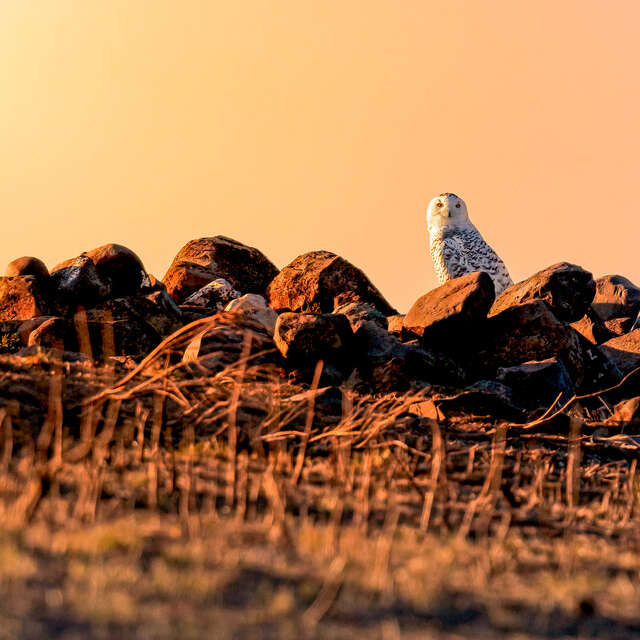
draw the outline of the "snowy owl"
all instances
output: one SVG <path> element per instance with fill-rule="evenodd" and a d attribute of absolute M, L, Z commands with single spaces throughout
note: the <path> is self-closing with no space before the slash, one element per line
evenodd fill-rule
<path fill-rule="evenodd" d="M 462 199 L 452 193 L 443 193 L 430 201 L 427 211 L 427 222 L 430 235 L 430 250 L 439 282 L 442 284 L 449 280 L 472 272 L 485 271 L 490 275 L 494 283 L 496 297 L 505 289 L 513 283 L 503 262 L 487 243 L 469 218 L 466 205 Z"/>

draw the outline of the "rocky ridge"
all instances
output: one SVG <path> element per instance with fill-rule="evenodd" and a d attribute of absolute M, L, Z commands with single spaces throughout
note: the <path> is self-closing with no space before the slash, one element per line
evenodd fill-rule
<path fill-rule="evenodd" d="M 147 273 L 138 255 L 122 245 L 107 244 L 65 261 L 50 270 L 37 258 L 23 257 L 10 262 L 0 282 L 0 351 L 26 356 L 45 350 L 69 361 L 114 361 L 139 363 L 164 340 L 188 324 L 211 318 L 205 328 L 184 350 L 182 360 L 207 368 L 220 368 L 244 357 L 268 364 L 282 377 L 308 384 L 319 370 L 319 385 L 345 386 L 357 393 L 398 393 L 430 388 L 437 398 L 492 399 L 488 406 L 502 407 L 508 414 L 530 416 L 576 394 L 588 395 L 614 386 L 640 365 L 640 289 L 621 276 L 606 276 L 597 280 L 583 268 L 567 263 L 555 264 L 508 288 L 496 300 L 491 279 L 481 272 L 454 279 L 419 297 L 406 315 L 398 314 L 362 271 L 338 255 L 323 250 L 303 254 L 279 271 L 261 251 L 223 236 L 191 240 L 177 255 L 162 281 Z M 593 411 L 638 395 L 639 375 L 593 403 Z"/>

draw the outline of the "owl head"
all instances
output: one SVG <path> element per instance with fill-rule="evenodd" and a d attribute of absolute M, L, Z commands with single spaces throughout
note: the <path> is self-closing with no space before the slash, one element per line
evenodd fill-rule
<path fill-rule="evenodd" d="M 464 226 L 469 223 L 469 218 L 466 205 L 464 201 L 456 195 L 452 193 L 443 193 L 431 200 L 428 206 L 427 213 L 427 222 L 428 228 L 430 233 L 446 228 Z"/>

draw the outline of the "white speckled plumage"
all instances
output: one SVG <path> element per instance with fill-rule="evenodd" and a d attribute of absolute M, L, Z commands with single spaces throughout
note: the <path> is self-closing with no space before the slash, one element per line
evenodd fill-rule
<path fill-rule="evenodd" d="M 427 213 L 427 220 L 430 236 L 430 250 L 437 276 L 441 284 L 453 278 L 479 271 L 486 271 L 494 282 L 496 297 L 513 282 L 504 263 L 494 251 L 485 241 L 480 233 L 469 219 L 466 206 L 463 200 L 451 193 L 444 193 L 430 201 Z"/>

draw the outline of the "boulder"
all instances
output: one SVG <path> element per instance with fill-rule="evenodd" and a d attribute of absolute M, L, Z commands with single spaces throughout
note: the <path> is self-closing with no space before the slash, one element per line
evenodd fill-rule
<path fill-rule="evenodd" d="M 97 270 L 92 260 L 84 254 L 80 256 L 63 262 L 55 266 L 51 272 L 51 282 L 52 302 L 56 311 L 62 315 L 74 314 L 78 307 L 88 307 L 108 297 L 109 293 L 109 288 L 100 278 Z"/>
<path fill-rule="evenodd" d="M 170 295 L 180 304 L 192 294 L 214 280 L 222 278 L 228 281 L 234 288 L 243 293 L 254 293 L 263 294 L 268 284 L 276 277 L 278 270 L 270 260 L 257 249 L 223 236 L 215 236 L 190 241 L 177 254 L 163 279 Z"/>
<path fill-rule="evenodd" d="M 388 320 L 386 316 L 370 305 L 351 302 L 340 306 L 335 309 L 334 313 L 343 315 L 348 319 L 354 333 L 362 326 L 366 323 L 372 322 L 387 332 L 388 324 Z"/>
<path fill-rule="evenodd" d="M 507 420 L 521 423 L 526 417 L 525 411 L 515 403 L 511 388 L 494 380 L 480 380 L 455 395 L 434 398 L 434 402 L 439 412 L 449 419 L 460 417 L 467 423 L 471 415 L 485 420 Z"/>
<path fill-rule="evenodd" d="M 268 286 L 267 297 L 270 306 L 279 312 L 288 311 L 307 313 L 332 313 L 337 306 L 351 302 L 369 304 L 386 316 L 397 313 L 362 271 L 340 256 L 327 251 L 314 251 L 299 256 L 279 273 Z"/>
<path fill-rule="evenodd" d="M 242 294 L 238 291 L 226 280 L 222 278 L 218 278 L 198 290 L 185 299 L 184 305 L 218 311 L 222 311 L 232 300 L 239 298 Z"/>
<path fill-rule="evenodd" d="M 581 344 L 577 332 L 556 317 L 547 303 L 541 300 L 534 300 L 529 302 L 512 306 L 489 318 L 477 334 L 477 351 L 473 359 L 477 369 L 482 372 L 494 375 L 498 367 L 508 367 L 534 360 L 544 360 L 556 356 L 563 361 L 574 383 L 578 385 L 582 382 L 584 367 Z"/>
<path fill-rule="evenodd" d="M 183 362 L 191 362 L 198 367 L 204 367 L 211 371 L 220 371 L 239 362 L 244 354 L 248 357 L 246 364 L 250 366 L 258 365 L 263 367 L 269 365 L 281 365 L 280 355 L 275 347 L 273 340 L 262 325 L 254 320 L 241 314 L 223 312 L 211 317 L 210 323 L 204 327 L 202 331 L 186 348 L 183 357 Z"/>
<path fill-rule="evenodd" d="M 615 336 L 605 325 L 595 313 L 593 309 L 589 308 L 584 316 L 578 321 L 571 323 L 571 326 L 586 339 L 593 344 L 601 344 Z"/>
<path fill-rule="evenodd" d="M 139 257 L 130 249 L 122 245 L 110 243 L 80 254 L 91 259 L 95 266 L 99 278 L 105 284 L 109 291 L 109 296 L 114 297 L 130 296 L 139 293 L 141 286 L 146 280 L 146 272 L 143 264 Z"/>
<path fill-rule="evenodd" d="M 5 277 L 26 276 L 32 276 L 39 280 L 46 281 L 49 276 L 49 272 L 44 262 L 37 258 L 29 256 L 26 256 L 15 259 L 7 265 L 5 272 Z"/>
<path fill-rule="evenodd" d="M 81 352 L 90 346 L 91 354 L 95 359 L 126 355 L 138 358 L 146 356 L 159 342 L 159 336 L 145 323 L 134 318 L 118 320 L 94 319 L 89 317 L 86 326 L 88 341 L 87 346 L 81 346 L 82 342 L 78 332 L 82 330 L 77 327 L 72 319 L 57 317 L 49 318 L 32 331 L 29 336 L 28 345 L 61 350 L 69 352 Z"/>
<path fill-rule="evenodd" d="M 37 346 L 45 348 L 78 352 L 78 342 L 76 334 L 71 323 L 65 319 L 60 317 L 51 317 L 44 319 L 29 333 L 27 346 Z"/>
<path fill-rule="evenodd" d="M 43 315 L 47 312 L 48 304 L 40 282 L 35 276 L 0 277 L 0 321 L 25 320 Z"/>
<path fill-rule="evenodd" d="M 498 369 L 496 379 L 512 389 L 515 403 L 529 409 L 535 409 L 540 407 L 549 408 L 559 396 L 561 404 L 569 400 L 575 393 L 574 385 L 564 364 L 560 359 L 555 357 L 540 361 L 527 362 L 511 367 L 502 367 Z"/>
<path fill-rule="evenodd" d="M 277 347 L 289 365 L 308 375 L 313 372 L 318 361 L 323 360 L 326 377 L 336 379 L 347 376 L 354 369 L 354 335 L 346 316 L 334 314 L 317 314 L 285 312 L 279 316 L 275 327 L 274 340 Z"/>
<path fill-rule="evenodd" d="M 264 297 L 257 294 L 247 294 L 233 300 L 226 306 L 225 311 L 231 313 L 239 313 L 248 317 L 261 324 L 271 336 L 273 336 L 278 315 L 272 308 L 268 306 Z"/>
<path fill-rule="evenodd" d="M 466 335 L 484 321 L 494 300 L 494 285 L 490 276 L 485 272 L 475 272 L 451 280 L 422 296 L 413 305 L 404 319 L 404 329 L 420 336 L 425 344 L 441 341 L 456 342 L 461 343 Z"/>
<path fill-rule="evenodd" d="M 183 324 L 179 308 L 174 309 L 162 304 L 161 291 L 148 297 L 124 297 L 107 300 L 86 310 L 86 317 L 88 322 L 97 322 L 125 320 L 145 324 L 153 331 L 158 342 L 181 328 Z"/>
<path fill-rule="evenodd" d="M 615 364 L 622 374 L 626 374 L 640 366 L 640 329 L 637 329 L 627 334 L 612 339 L 599 346 L 600 351 Z"/>
<path fill-rule="evenodd" d="M 636 318 L 640 310 L 640 289 L 627 279 L 618 275 L 609 275 L 599 278 L 596 282 L 596 292 L 592 304 L 593 309 L 603 323 L 617 318 Z"/>
<path fill-rule="evenodd" d="M 495 315 L 512 306 L 534 300 L 545 300 L 558 319 L 568 322 L 578 321 L 585 315 L 594 297 L 596 288 L 592 274 L 581 267 L 566 262 L 562 262 L 551 266 L 535 274 L 526 280 L 508 287 L 494 302 L 489 315 Z"/>

